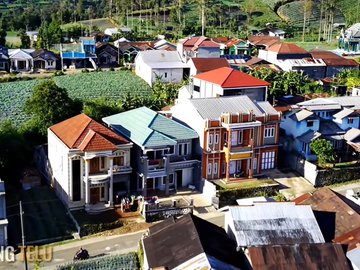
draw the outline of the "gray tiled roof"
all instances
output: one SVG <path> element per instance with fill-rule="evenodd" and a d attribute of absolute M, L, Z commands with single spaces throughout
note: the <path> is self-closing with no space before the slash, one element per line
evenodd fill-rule
<path fill-rule="evenodd" d="M 341 97 L 337 97 L 329 98 L 330 101 L 336 102 L 340 105 L 344 107 L 346 107 L 351 108 L 355 110 L 360 109 L 360 96 L 345 96 Z"/>
<path fill-rule="evenodd" d="M 319 131 L 322 135 L 330 135 L 339 134 L 343 134 L 346 132 L 340 128 L 337 124 L 330 120 L 323 120 L 319 122 L 321 123 L 320 124 Z"/>
<path fill-rule="evenodd" d="M 240 113 L 246 113 L 253 112 L 257 116 L 261 116 L 265 113 L 272 114 L 278 114 L 271 106 L 268 102 L 261 102 L 257 103 L 250 100 L 249 96 L 231 96 L 233 97 L 209 98 L 193 99 L 189 101 L 196 109 L 203 119 L 219 119 L 222 113 L 233 113 L 231 114 Z"/>

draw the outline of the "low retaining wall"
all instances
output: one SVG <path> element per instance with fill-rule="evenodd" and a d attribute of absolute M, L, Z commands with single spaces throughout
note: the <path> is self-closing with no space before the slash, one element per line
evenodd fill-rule
<path fill-rule="evenodd" d="M 341 183 L 346 181 L 357 180 L 357 178 L 360 182 L 360 168 L 358 167 L 352 167 L 350 168 L 335 168 L 319 170 L 317 171 L 317 175 L 316 179 L 315 184 L 316 187 L 335 184 L 337 183 Z"/>
<path fill-rule="evenodd" d="M 237 205 L 236 199 L 237 200 L 238 199 L 256 197 L 260 196 L 264 196 L 268 197 L 271 196 L 275 196 L 279 189 L 279 185 L 274 185 L 276 186 L 271 186 L 252 188 L 235 189 L 225 190 L 221 190 L 218 192 L 219 202 L 219 208 L 221 208 L 228 205 Z"/>

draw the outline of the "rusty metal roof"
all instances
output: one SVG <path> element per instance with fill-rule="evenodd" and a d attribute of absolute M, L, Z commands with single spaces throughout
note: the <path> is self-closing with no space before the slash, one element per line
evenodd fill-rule
<path fill-rule="evenodd" d="M 360 206 L 356 204 L 342 195 L 328 188 L 323 187 L 317 190 L 313 193 L 304 195 L 294 200 L 296 204 L 306 205 L 310 205 L 313 210 L 319 211 L 332 212 L 336 213 L 335 228 L 335 237 L 340 237 L 340 236 L 353 230 L 360 226 Z"/>
<path fill-rule="evenodd" d="M 354 230 L 340 236 L 334 239 L 333 238 L 333 242 L 342 244 L 343 245 L 347 245 L 348 247 L 347 251 L 348 250 L 349 251 L 353 249 L 360 248 L 360 224 L 358 224 L 359 226 L 358 228 Z"/>
<path fill-rule="evenodd" d="M 318 270 L 322 269 L 333 270 L 350 270 L 350 268 L 340 244 L 323 243 L 319 244 L 306 244 L 284 245 L 253 247 L 249 247 L 249 254 L 252 264 L 254 270 Z"/>

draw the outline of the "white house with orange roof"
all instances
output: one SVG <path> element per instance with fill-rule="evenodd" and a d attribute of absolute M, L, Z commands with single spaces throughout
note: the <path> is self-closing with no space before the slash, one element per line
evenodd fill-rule
<path fill-rule="evenodd" d="M 220 44 L 216 42 L 209 38 L 202 36 L 195 36 L 186 39 L 180 40 L 177 46 L 177 50 L 182 58 L 186 61 L 193 57 L 200 58 L 220 58 Z"/>
<path fill-rule="evenodd" d="M 130 175 L 132 171 L 130 164 L 130 149 L 133 147 L 131 142 L 84 114 L 80 114 L 52 126 L 48 130 L 48 158 L 52 173 L 52 184 L 58 196 L 69 209 L 79 209 L 85 207 L 85 210 L 92 212 L 102 211 L 111 208 L 114 203 L 114 196 L 119 192 L 129 192 L 130 186 Z"/>
<path fill-rule="evenodd" d="M 237 70 L 227 67 L 223 67 L 216 69 L 193 76 L 192 84 L 182 87 L 179 91 L 179 95 L 178 99 L 181 100 L 192 98 L 203 98 L 227 96 L 247 95 L 253 101 L 267 101 L 267 93 L 268 87 L 272 84 Z"/>
<path fill-rule="evenodd" d="M 278 66 L 284 71 L 302 71 L 310 77 L 316 79 L 320 79 L 324 77 L 326 66 L 325 62 L 321 59 L 313 57 L 309 52 L 295 44 L 290 43 L 278 42 L 264 49 L 259 49 L 258 57 Z"/>

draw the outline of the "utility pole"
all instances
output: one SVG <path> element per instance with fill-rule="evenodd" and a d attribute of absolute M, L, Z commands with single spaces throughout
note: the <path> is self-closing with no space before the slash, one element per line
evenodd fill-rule
<path fill-rule="evenodd" d="M 23 216 L 22 203 L 23 202 L 19 201 L 20 213 L 21 228 L 22 238 L 22 244 L 24 252 L 24 264 L 25 264 L 24 266 L 25 270 L 28 270 L 27 259 L 26 249 L 25 244 L 25 238 L 24 231 L 23 220 Z"/>

